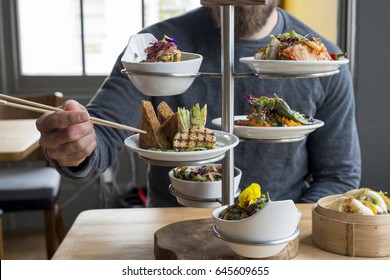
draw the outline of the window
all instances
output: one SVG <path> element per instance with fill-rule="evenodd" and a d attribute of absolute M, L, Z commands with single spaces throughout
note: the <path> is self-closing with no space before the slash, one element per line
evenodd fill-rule
<path fill-rule="evenodd" d="M 122 51 L 131 35 L 137 32 L 143 27 L 200 6 L 201 0 L 50 0 L 0 0 L 0 90 L 10 94 L 57 90 L 63 92 L 67 98 L 74 98 L 82 102 L 87 101 L 96 91 L 111 70 L 114 62 L 118 55 Z M 288 9 L 288 2 L 299 2 L 297 1 L 280 0 Z M 331 0 L 343 3 L 349 0 Z M 315 0 L 328 3 L 328 0 Z M 335 26 L 336 22 L 332 21 L 331 26 Z"/>
<path fill-rule="evenodd" d="M 67 98 L 74 98 L 82 103 L 86 103 L 102 83 L 104 79 L 110 72 L 117 57 L 126 45 L 130 36 L 138 31 L 143 27 L 172 16 L 178 15 L 190 9 L 200 6 L 200 0 L 49 0 L 0 0 L 0 91 L 10 94 L 15 94 L 48 91 L 62 91 Z"/>
<path fill-rule="evenodd" d="M 174 1 L 170 0 L 80 0 L 18 0 L 18 28 L 20 51 L 21 75 L 106 75 L 110 72 L 113 63 L 117 56 L 123 49 L 131 35 L 139 31 L 142 27 L 172 16 L 178 15 L 184 11 L 199 5 L 199 0 L 178 0 Z"/>

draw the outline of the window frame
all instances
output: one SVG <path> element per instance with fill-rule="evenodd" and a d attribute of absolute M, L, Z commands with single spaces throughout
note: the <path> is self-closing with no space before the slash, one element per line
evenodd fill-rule
<path fill-rule="evenodd" d="M 2 85 L 1 90 L 10 94 L 15 94 L 37 92 L 53 91 L 53 90 L 62 92 L 67 99 L 70 98 L 87 101 L 94 95 L 103 82 L 107 75 L 86 75 L 84 74 L 78 75 L 50 76 L 42 75 L 37 76 L 33 75 L 22 75 L 20 67 L 20 56 L 18 26 L 18 20 L 17 5 L 16 1 L 8 0 L 2 0 L 0 4 L 0 13 L 2 18 L 3 28 L 0 32 L 0 38 L 2 43 L 0 46 L 0 59 L 1 69 L 5 69 L 0 77 L 0 81 Z"/>
<path fill-rule="evenodd" d="M 339 27 L 337 37 L 337 43 L 342 50 L 345 50 L 350 61 L 348 65 L 355 85 L 356 67 L 356 39 L 355 41 L 357 24 L 356 21 L 357 9 L 357 5 L 356 0 L 339 0 L 338 7 L 338 25 Z"/>

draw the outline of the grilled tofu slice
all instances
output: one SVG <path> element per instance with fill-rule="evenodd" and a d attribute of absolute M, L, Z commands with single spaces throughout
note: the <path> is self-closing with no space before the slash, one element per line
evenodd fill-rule
<path fill-rule="evenodd" d="M 178 132 L 175 136 L 173 142 L 173 148 L 178 151 L 182 151 L 187 150 L 193 148 L 200 149 L 204 148 L 205 149 L 212 149 L 216 148 L 216 138 L 212 130 L 206 128 L 201 129 L 191 129 L 187 132 Z"/>
<path fill-rule="evenodd" d="M 201 110 L 199 104 L 197 104 L 189 111 L 183 108 L 178 108 L 178 128 L 179 130 L 176 134 L 173 141 L 173 148 L 178 151 L 182 151 L 193 148 L 200 149 L 212 149 L 216 147 L 216 138 L 212 130 L 205 127 L 207 115 L 207 108 L 206 104 Z"/>

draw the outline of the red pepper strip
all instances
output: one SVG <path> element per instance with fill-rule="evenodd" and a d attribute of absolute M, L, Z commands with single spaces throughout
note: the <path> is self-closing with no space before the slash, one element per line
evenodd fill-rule
<path fill-rule="evenodd" d="M 333 60 L 337 60 L 341 57 L 344 57 L 348 54 L 344 53 L 340 53 L 338 54 L 330 54 L 330 56 Z"/>

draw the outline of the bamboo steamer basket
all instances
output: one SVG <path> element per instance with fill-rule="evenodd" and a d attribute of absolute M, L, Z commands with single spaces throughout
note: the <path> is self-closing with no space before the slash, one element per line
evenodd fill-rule
<path fill-rule="evenodd" d="M 381 257 L 390 256 L 390 215 L 378 215 L 374 216 L 360 215 L 355 214 L 338 212 L 327 208 L 329 204 L 342 195 L 334 195 L 320 199 L 316 205 L 312 208 L 312 238 L 314 243 L 323 250 L 338 254 L 359 257 Z"/>

